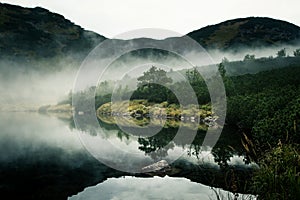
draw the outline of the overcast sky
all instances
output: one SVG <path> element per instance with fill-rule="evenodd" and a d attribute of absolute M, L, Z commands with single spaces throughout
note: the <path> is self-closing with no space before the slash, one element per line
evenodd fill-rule
<path fill-rule="evenodd" d="M 114 37 L 121 33 L 135 29 L 146 28 L 161 28 L 171 30 L 183 34 L 187 33 L 205 26 L 215 24 L 230 19 L 252 16 L 262 16 L 285 20 L 300 26 L 300 0 L 210 0 L 206 1 L 200 0 L 104 0 L 83 0 L 85 1 L 74 0 L 1 0 L 2 3 L 7 3 L 30 7 L 40 6 L 49 9 L 49 10 L 63 15 L 67 18 L 86 29 L 91 30 L 110 38 Z"/>

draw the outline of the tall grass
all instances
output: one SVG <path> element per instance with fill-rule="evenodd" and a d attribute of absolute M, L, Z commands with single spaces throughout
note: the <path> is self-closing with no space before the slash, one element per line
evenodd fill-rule
<path fill-rule="evenodd" d="M 299 170 L 300 166 L 300 162 L 299 145 L 295 144 L 282 144 L 280 141 L 277 146 L 278 147 L 273 148 L 266 153 L 263 157 L 258 160 L 258 163 L 260 167 L 258 171 L 254 173 L 252 184 L 252 191 L 259 195 L 259 199 L 274 200 L 280 199 L 284 200 L 286 199 L 290 200 L 295 199 L 295 200 L 300 198 L 300 174 Z"/>
<path fill-rule="evenodd" d="M 215 188 L 210 188 L 212 189 L 214 193 L 213 197 L 210 197 L 211 200 L 254 200 L 258 198 L 255 195 L 247 194 L 232 193 L 227 191 L 222 191 L 221 189 Z"/>

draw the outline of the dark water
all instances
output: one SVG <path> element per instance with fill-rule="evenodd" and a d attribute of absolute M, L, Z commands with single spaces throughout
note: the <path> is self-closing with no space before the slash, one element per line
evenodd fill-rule
<path fill-rule="evenodd" d="M 204 131 L 199 130 L 193 143 L 189 145 L 182 142 L 171 142 L 179 129 L 173 128 L 162 129 L 157 135 L 151 137 L 141 137 L 121 131 L 116 125 L 100 122 L 100 127 L 95 127 L 88 124 L 84 127 L 76 128 L 71 117 L 66 115 L 52 116 L 43 115 L 36 113 L 0 113 L 0 194 L 11 199 L 156 199 L 215 199 L 214 191 L 210 187 L 221 188 L 225 190 L 215 189 L 220 194 L 227 194 L 226 190 L 233 190 L 230 181 L 235 177 L 239 177 L 240 185 L 236 192 L 246 192 L 242 186 L 249 177 L 255 164 L 245 164 L 239 136 L 233 128 L 225 128 L 218 142 L 213 149 L 205 148 L 201 146 L 205 135 Z M 170 167 L 169 171 L 154 173 L 134 173 L 127 170 L 119 171 L 114 168 L 120 167 L 125 169 L 144 166 L 160 160 L 169 161 Z M 173 162 L 170 161 L 180 153 L 180 157 Z M 107 148 L 106 144 L 113 144 L 113 148 Z M 98 160 L 101 160 L 108 163 L 109 167 Z M 103 151 L 99 152 L 99 145 Z"/>

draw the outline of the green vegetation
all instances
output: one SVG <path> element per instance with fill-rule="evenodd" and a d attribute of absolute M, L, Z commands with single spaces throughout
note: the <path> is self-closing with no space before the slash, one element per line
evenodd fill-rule
<path fill-rule="evenodd" d="M 300 55 L 300 49 L 296 49 L 293 53 L 295 57 L 299 57 Z"/>
<path fill-rule="evenodd" d="M 1 60 L 0 65 L 0 71 L 14 68 L 16 71 L 22 69 L 26 72 L 34 71 L 49 72 L 55 72 L 67 68 L 66 65 L 69 65 L 69 67 L 75 69 L 80 66 L 83 58 L 100 42 L 107 38 L 93 32 L 85 30 L 59 14 L 53 13 L 46 9 L 40 7 L 32 8 L 24 8 L 20 6 L 6 4 L 0 3 L 0 31 L 2 36 L 0 40 L 0 56 Z"/>
<path fill-rule="evenodd" d="M 141 75 L 138 79 L 137 78 L 138 82 L 137 84 L 138 88 L 133 94 L 131 98 L 134 99 L 146 99 L 153 102 L 161 102 L 167 100 L 169 95 L 170 95 L 170 91 L 165 87 L 172 83 L 172 79 L 168 77 L 167 78 L 166 71 L 157 68 L 153 66 L 146 72 L 145 71 L 142 77 Z"/>
<path fill-rule="evenodd" d="M 245 56 L 243 61 L 251 61 L 255 60 L 255 55 L 251 54 L 253 55 L 248 54 L 246 55 Z"/>
<path fill-rule="evenodd" d="M 118 117 L 120 124 L 121 122 L 125 126 L 136 125 L 143 126 L 149 124 L 150 120 L 149 117 L 154 116 L 152 123 L 157 125 L 161 125 L 161 119 L 173 119 L 171 120 L 167 120 L 164 127 L 166 128 L 169 127 L 177 128 L 181 125 L 179 119 L 184 116 L 186 120 L 192 118 L 195 120 L 199 119 L 203 119 L 207 117 L 212 116 L 211 107 L 210 105 L 204 105 L 200 107 L 195 105 L 181 106 L 177 104 L 169 104 L 168 102 L 156 103 L 150 102 L 146 100 L 131 100 L 128 106 L 125 101 L 116 102 L 112 103 L 111 102 L 101 105 L 97 110 L 97 115 L 101 120 L 106 122 L 110 124 L 114 124 L 115 122 L 114 118 L 111 116 Z M 198 128 L 202 130 L 206 130 L 207 129 L 206 125 L 202 124 L 192 123 L 185 123 L 184 126 L 188 126 L 193 129 Z M 198 115 L 201 118 L 197 118 Z M 129 118 L 127 117 L 132 116 Z"/>
<path fill-rule="evenodd" d="M 284 48 L 282 49 L 277 52 L 277 56 L 280 57 L 286 57 L 287 56 L 286 51 L 286 49 Z"/>
<path fill-rule="evenodd" d="M 234 95 L 228 97 L 227 123 L 237 125 L 241 132 L 245 132 L 243 142 L 248 154 L 252 160 L 259 164 L 260 168 L 254 175 L 250 183 L 252 186 L 252 193 L 257 194 L 263 199 L 295 199 L 299 194 L 300 181 L 299 172 L 299 150 L 300 134 L 299 130 L 300 110 L 300 78 L 299 80 L 300 67 L 296 66 L 268 71 L 252 75 L 248 74 L 243 76 L 231 77 L 235 91 Z"/>
<path fill-rule="evenodd" d="M 254 175 L 252 184 L 252 188 L 254 192 L 258 194 L 261 199 L 298 199 L 300 195 L 300 181 L 299 172 L 300 162 L 299 145 L 286 144 L 286 145 L 279 142 L 278 145 L 272 148 L 263 156 L 259 159 L 260 168 Z"/>
<path fill-rule="evenodd" d="M 276 45 L 280 45 L 284 43 L 291 43 L 296 40 L 299 36 L 299 27 L 293 24 L 279 20 L 269 18 L 259 17 L 249 17 L 247 18 L 242 18 L 230 20 L 214 25 L 205 27 L 194 31 L 189 33 L 188 35 L 199 43 L 206 48 L 218 48 L 223 50 L 226 49 L 235 51 L 240 47 L 264 47 Z M 280 34 L 282 33 L 288 33 L 286 34 Z"/>

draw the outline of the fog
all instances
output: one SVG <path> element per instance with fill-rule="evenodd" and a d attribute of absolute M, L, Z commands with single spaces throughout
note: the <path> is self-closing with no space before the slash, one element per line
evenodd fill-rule
<path fill-rule="evenodd" d="M 41 105 L 50 104 L 54 104 L 66 97 L 66 96 L 72 88 L 73 83 L 76 76 L 77 68 L 65 62 L 61 61 L 54 65 L 52 61 L 44 61 L 38 64 L 34 63 L 34 66 L 28 66 L 28 64 L 23 64 L 19 62 L 12 63 L 12 61 L 8 62 L 2 60 L 0 67 L 0 110 L 20 110 L 35 109 Z M 52 66 L 52 69 L 47 68 L 46 64 Z"/>
<path fill-rule="evenodd" d="M 1 80 L 1 86 L 0 91 L 2 95 L 0 100 L 2 104 L 7 104 L 14 103 L 25 104 L 29 103 L 33 104 L 50 103 L 56 103 L 62 96 L 67 94 L 72 87 L 73 82 L 75 75 L 75 71 L 66 70 L 68 71 L 60 71 L 50 75 L 44 74 L 33 73 L 21 74 L 16 74 L 16 76 L 9 80 Z"/>
<path fill-rule="evenodd" d="M 36 113 L 0 113 L 0 125 L 1 129 L 0 136 L 0 152 L 2 152 L 0 156 L 0 161 L 13 160 L 21 157 L 25 158 L 32 154 L 33 155 L 41 155 L 49 153 L 49 149 L 53 148 L 60 149 L 67 153 L 71 154 L 74 152 L 84 151 L 84 150 L 76 133 L 72 133 L 67 124 L 54 117 L 43 116 Z"/>
<path fill-rule="evenodd" d="M 274 47 L 270 47 L 252 48 L 240 48 L 234 51 L 229 51 L 231 50 L 226 51 L 216 50 L 210 50 L 208 51 L 210 55 L 215 62 L 216 63 L 220 63 L 224 57 L 228 59 L 230 61 L 239 61 L 244 59 L 245 55 L 249 54 L 250 55 L 255 55 L 255 58 L 260 58 L 265 57 L 267 58 L 272 56 L 273 57 L 277 57 L 277 52 L 282 49 L 285 48 L 287 56 L 294 56 L 293 54 L 295 50 L 300 48 L 300 41 L 298 42 L 297 42 L 293 45 L 282 45 Z"/>
<path fill-rule="evenodd" d="M 175 38 L 161 41 L 148 39 L 136 39 L 132 41 L 120 40 L 113 40 L 113 46 L 103 46 L 99 56 L 99 50 L 95 50 L 84 60 L 82 60 L 82 66 L 80 69 L 80 62 L 72 62 L 68 59 L 50 60 L 43 60 L 43 62 L 35 61 L 33 66 L 12 60 L 8 61 L 2 60 L 0 63 L 0 111 L 12 105 L 17 106 L 17 110 L 27 106 L 32 107 L 36 107 L 47 104 L 55 104 L 60 101 L 65 99 L 75 85 L 74 91 L 84 89 L 90 86 L 94 86 L 106 80 L 120 80 L 127 76 L 135 78 L 141 75 L 147 68 L 143 67 L 143 71 L 139 70 L 140 66 L 150 65 L 165 66 L 170 70 L 175 71 L 194 67 L 191 60 L 196 61 L 202 65 L 218 64 L 225 58 L 231 61 L 243 60 L 246 54 L 255 55 L 255 58 L 266 57 L 276 57 L 279 50 L 285 48 L 288 56 L 293 56 L 293 51 L 300 47 L 300 45 L 287 45 L 268 48 L 260 48 L 252 49 L 242 48 L 235 52 L 231 51 L 211 50 L 207 53 L 204 49 L 200 50 L 201 57 L 198 52 L 192 47 L 186 46 L 180 50 L 182 54 L 179 55 L 171 51 L 161 50 L 156 51 L 152 49 L 122 53 L 122 49 L 134 47 L 141 44 L 150 46 L 154 44 L 162 43 L 168 47 L 175 49 L 181 45 L 180 42 L 175 44 Z"/>

